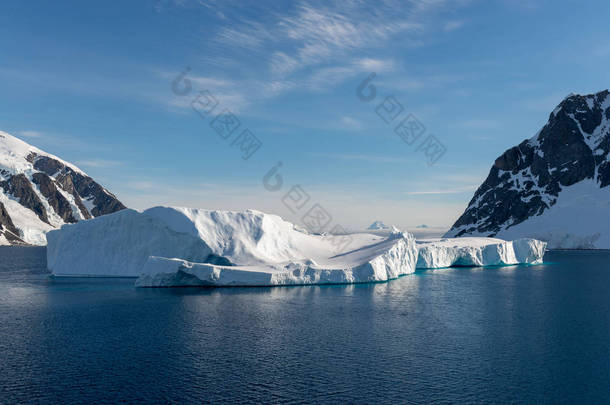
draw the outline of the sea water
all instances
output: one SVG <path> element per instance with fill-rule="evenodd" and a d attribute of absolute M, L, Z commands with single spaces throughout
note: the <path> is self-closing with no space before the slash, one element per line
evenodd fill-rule
<path fill-rule="evenodd" d="M 610 251 L 571 251 L 547 253 L 545 265 L 446 269 L 419 272 L 387 283 L 351 285 L 260 288 L 217 288 L 135 289 L 131 279 L 52 279 L 46 271 L 44 248 L 0 248 L 0 403 L 105 403 L 141 401 L 167 403 L 237 402 L 242 403 L 472 403 L 610 403 Z"/>

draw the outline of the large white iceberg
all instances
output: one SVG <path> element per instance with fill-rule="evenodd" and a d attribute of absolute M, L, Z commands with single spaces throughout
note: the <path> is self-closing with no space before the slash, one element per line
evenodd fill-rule
<path fill-rule="evenodd" d="M 239 212 L 166 207 L 156 207 L 142 212 L 125 210 L 90 220 L 64 226 L 59 230 L 49 232 L 47 249 L 48 267 L 55 276 L 114 276 L 137 277 L 136 285 L 142 287 L 188 286 L 256 286 L 369 282 L 386 281 L 413 272 L 418 268 L 435 268 L 453 266 L 481 266 L 541 262 L 545 244 L 535 240 L 519 240 L 510 242 L 489 238 L 463 238 L 414 241 L 413 235 L 396 230 L 382 234 L 365 233 L 342 235 L 312 234 L 276 216 L 250 210 Z"/>
<path fill-rule="evenodd" d="M 547 243 L 533 239 L 521 239 L 510 241 L 495 238 L 477 237 L 462 237 L 460 238 L 442 238 L 417 240 L 418 252 L 417 269 L 439 268 L 457 266 L 488 266 L 522 264 L 537 264 L 542 262 Z"/>
<path fill-rule="evenodd" d="M 368 282 L 389 280 L 415 271 L 417 248 L 411 234 L 398 232 L 384 236 L 365 234 L 335 235 L 313 235 L 276 216 L 250 210 L 242 212 L 220 211 L 182 208 L 154 207 L 141 213 L 131 210 L 126 210 L 80 223 L 65 226 L 48 234 L 48 267 L 55 276 L 71 276 L 75 275 L 139 277 L 137 286 L 220 285 L 273 285 Z"/>

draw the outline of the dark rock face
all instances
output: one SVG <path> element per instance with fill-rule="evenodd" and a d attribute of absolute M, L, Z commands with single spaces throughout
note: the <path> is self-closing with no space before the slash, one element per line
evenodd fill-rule
<path fill-rule="evenodd" d="M 9 242 L 18 244 L 23 242 L 19 237 L 19 232 L 13 223 L 3 203 L 0 203 L 0 235 L 3 235 Z"/>
<path fill-rule="evenodd" d="M 85 198 L 93 198 L 94 208 L 91 210 L 91 214 L 95 217 L 115 212 L 126 208 L 115 196 L 107 191 L 101 186 L 90 178 L 73 172 L 72 177 L 75 188 L 79 195 Z"/>
<path fill-rule="evenodd" d="M 44 173 L 37 173 L 33 174 L 32 181 L 37 184 L 41 193 L 47 200 L 56 213 L 67 223 L 73 223 L 77 222 L 73 214 L 71 206 L 69 202 L 56 187 L 53 181 Z"/>
<path fill-rule="evenodd" d="M 74 197 L 76 205 L 77 205 L 81 213 L 85 219 L 91 219 L 92 216 L 84 205 L 81 198 L 77 192 L 74 186 L 71 175 L 65 173 L 57 175 L 56 179 L 57 182 L 61 188 L 69 193 Z"/>
<path fill-rule="evenodd" d="M 30 182 L 24 174 L 20 173 L 12 176 L 6 181 L 0 182 L 0 187 L 2 187 L 6 193 L 11 195 L 17 199 L 21 205 L 34 211 L 41 220 L 46 223 L 49 223 L 46 210 L 39 197 L 34 191 Z"/>
<path fill-rule="evenodd" d="M 46 156 L 39 156 L 39 157 L 32 153 L 28 156 L 28 160 L 31 159 L 34 163 L 34 168 L 41 171 L 45 173 L 49 176 L 52 176 L 65 167 L 65 165 L 59 161 Z"/>
<path fill-rule="evenodd" d="M 479 235 L 494 236 L 500 231 L 522 222 L 533 216 L 539 215 L 555 204 L 562 187 L 570 186 L 586 179 L 592 179 L 602 188 L 610 185 L 610 163 L 608 159 L 610 152 L 610 99 L 608 90 L 596 94 L 584 96 L 575 95 L 565 98 L 550 116 L 548 122 L 534 138 L 527 140 L 503 153 L 494 163 L 486 180 L 475 193 L 466 210 L 453 226 L 446 236 L 462 236 L 474 234 Z"/>
<path fill-rule="evenodd" d="M 86 218 L 95 217 L 115 212 L 126 208 L 114 195 L 110 193 L 92 179 L 91 177 L 85 176 L 60 162 L 47 156 L 35 157 L 34 164 L 34 168 L 42 171 L 49 176 L 54 176 L 58 184 L 66 191 L 73 195 L 80 210 Z M 92 200 L 94 206 L 89 214 L 83 203 L 82 199 Z"/>

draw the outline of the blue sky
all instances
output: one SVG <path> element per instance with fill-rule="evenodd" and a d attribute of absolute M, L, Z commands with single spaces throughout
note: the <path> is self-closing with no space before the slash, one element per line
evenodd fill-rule
<path fill-rule="evenodd" d="M 304 212 L 292 212 L 281 200 L 297 184 L 310 196 L 308 204 L 320 203 L 345 228 L 359 228 L 377 219 L 403 226 L 450 226 L 460 214 L 495 160 L 504 150 L 533 135 L 544 124 L 555 105 L 569 93 L 589 93 L 607 89 L 610 57 L 609 2 L 598 1 L 456 0 L 294 2 L 180 1 L 158 0 L 134 2 L 4 2 L 0 16 L 0 128 L 80 166 L 134 209 L 163 204 L 229 209 L 253 208 L 281 215 L 298 223 Z M 248 128 L 263 144 L 249 160 L 210 127 L 211 118 L 202 118 L 190 107 L 194 96 L 205 89 L 219 101 L 219 108 L 229 108 L 242 124 L 238 131 Z M 396 123 L 411 113 L 427 128 L 422 139 L 433 134 L 447 151 L 432 167 L 417 143 L 409 145 L 393 132 Z M 376 106 L 390 95 L 404 107 L 404 113 L 389 126 L 376 113 Z M 356 97 L 356 87 L 373 71 L 377 98 L 368 104 Z M 263 187 L 262 178 L 279 161 L 283 188 L 272 192 Z M 193 91 L 186 95 L 172 93 L 172 81 L 188 67 Z"/>

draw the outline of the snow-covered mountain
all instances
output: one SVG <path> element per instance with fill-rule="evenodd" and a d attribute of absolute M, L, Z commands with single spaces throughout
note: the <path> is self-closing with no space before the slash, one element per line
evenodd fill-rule
<path fill-rule="evenodd" d="M 67 223 L 74 223 L 78 221 L 122 210 L 126 207 L 112 194 L 77 167 L 37 148 L 7 133 L 0 131 L 0 245 L 22 244 L 45 245 L 47 232 Z"/>
<path fill-rule="evenodd" d="M 504 152 L 495 162 L 487 178 L 475 193 L 466 210 L 445 236 L 494 236 L 505 239 L 531 237 L 547 241 L 549 248 L 610 248 L 610 93 L 606 90 L 596 94 L 586 95 L 569 95 L 552 112 L 547 123 L 535 136 Z"/>
<path fill-rule="evenodd" d="M 391 228 L 383 222 L 378 220 L 376 221 L 375 221 L 366 229 L 369 230 L 388 230 Z"/>

